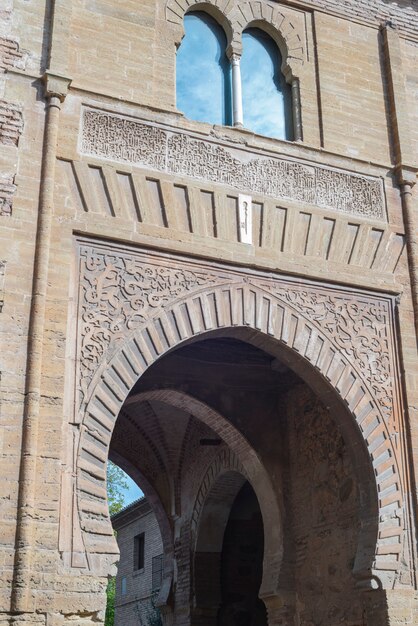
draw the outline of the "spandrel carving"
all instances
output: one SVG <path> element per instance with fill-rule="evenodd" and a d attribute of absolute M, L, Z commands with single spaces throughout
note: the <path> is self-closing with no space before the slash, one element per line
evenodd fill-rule
<path fill-rule="evenodd" d="M 221 284 L 250 283 L 269 292 L 301 313 L 305 319 L 317 327 L 352 364 L 367 384 L 384 418 L 389 421 L 393 415 L 393 376 L 390 353 L 391 348 L 389 303 L 379 298 L 351 296 L 337 290 L 333 292 L 313 286 L 298 287 L 279 277 L 269 280 L 262 277 L 231 274 L 226 270 L 190 265 L 186 262 L 174 263 L 162 257 L 148 263 L 142 253 L 111 253 L 92 246 L 82 246 L 80 250 L 81 269 L 81 284 L 79 317 L 81 333 L 80 358 L 80 386 L 83 394 L 87 389 L 101 361 L 115 349 L 116 343 L 126 338 L 134 331 L 141 328 L 163 309 L 171 306 L 189 293 L 203 291 Z"/>
<path fill-rule="evenodd" d="M 82 395 L 84 394 L 101 360 L 117 341 L 148 321 L 169 303 L 194 290 L 213 284 L 217 280 L 213 274 L 203 271 L 197 271 L 143 262 L 143 257 L 126 255 L 114 255 L 88 247 L 82 247 L 80 251 L 81 265 L 80 271 L 81 289 L 80 315 L 81 331 L 80 363 L 81 375 L 80 379 Z"/>
<path fill-rule="evenodd" d="M 127 162 L 142 167 L 225 185 L 238 190 L 270 196 L 277 199 L 286 199 L 331 210 L 378 220 L 386 220 L 382 180 L 299 161 L 271 156 L 218 143 L 144 123 L 140 121 L 86 108 L 83 113 L 81 152 L 98 157 Z"/>
<path fill-rule="evenodd" d="M 349 298 L 339 294 L 322 293 L 316 290 L 310 290 L 295 288 L 275 286 L 274 291 L 282 299 L 288 302 L 324 331 L 334 343 L 365 378 L 385 418 L 390 420 L 393 409 L 393 394 L 389 347 L 389 312 L 388 305 L 378 300 L 366 300 Z"/>

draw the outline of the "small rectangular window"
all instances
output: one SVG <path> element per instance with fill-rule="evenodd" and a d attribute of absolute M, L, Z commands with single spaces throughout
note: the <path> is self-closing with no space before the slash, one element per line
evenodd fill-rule
<path fill-rule="evenodd" d="M 144 569 L 144 538 L 145 540 L 144 532 L 134 537 L 134 571 Z"/>
<path fill-rule="evenodd" d="M 127 593 L 127 582 L 126 577 L 122 577 L 121 582 L 121 593 L 122 595 L 126 595 Z"/>
<path fill-rule="evenodd" d="M 163 554 L 153 557 L 152 562 L 152 592 L 160 589 L 162 584 L 163 562 Z"/>

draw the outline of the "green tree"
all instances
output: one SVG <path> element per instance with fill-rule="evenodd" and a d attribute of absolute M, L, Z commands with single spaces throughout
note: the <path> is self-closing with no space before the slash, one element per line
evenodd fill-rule
<path fill-rule="evenodd" d="M 111 516 L 120 511 L 125 506 L 124 493 L 128 486 L 125 473 L 117 466 L 108 460 L 107 469 L 107 492 L 109 511 Z M 114 609 L 116 586 L 116 581 L 115 577 L 110 577 L 106 591 L 107 595 L 107 601 L 105 619 L 105 626 L 113 626 L 115 609 Z"/>
<path fill-rule="evenodd" d="M 105 626 L 114 626 L 115 605 L 114 607 L 115 600 L 116 586 L 116 577 L 110 577 L 108 583 L 106 591 L 107 596 L 107 600 L 105 618 Z"/>
<path fill-rule="evenodd" d="M 162 622 L 161 615 L 160 611 L 156 605 L 156 601 L 158 594 L 158 590 L 152 593 L 150 600 L 139 600 L 134 607 L 138 620 L 139 626 L 162 626 Z"/>
<path fill-rule="evenodd" d="M 109 509 L 109 512 L 111 516 L 120 511 L 124 506 L 124 491 L 128 490 L 128 485 L 125 474 L 122 469 L 117 466 L 110 461 L 108 461 L 107 468 L 107 493 Z"/>

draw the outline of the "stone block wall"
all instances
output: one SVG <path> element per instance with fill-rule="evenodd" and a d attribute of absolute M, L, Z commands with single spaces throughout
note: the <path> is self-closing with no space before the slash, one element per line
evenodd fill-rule
<path fill-rule="evenodd" d="M 105 580 L 116 558 L 105 507 L 85 516 L 101 516 L 95 555 L 86 557 L 93 521 L 81 522 L 76 485 L 79 444 L 85 417 L 76 403 L 81 321 L 77 316 L 81 274 L 76 237 L 138 249 L 228 265 L 228 272 L 261 271 L 275 276 L 289 274 L 305 285 L 318 280 L 327 289 L 377 291 L 395 303 L 388 317 L 395 341 L 385 353 L 394 365 L 392 387 L 397 421 L 389 421 L 392 443 L 400 458 L 399 471 L 405 503 L 410 546 L 415 545 L 416 492 L 414 482 L 418 457 L 416 339 L 412 283 L 409 275 L 414 247 L 403 214 L 394 128 L 381 26 L 387 19 L 395 24 L 400 63 L 393 67 L 398 93 L 405 97 L 399 120 L 410 144 L 405 151 L 408 176 L 415 177 L 417 146 L 417 23 L 414 2 L 309 0 L 279 3 L 257 2 L 267 12 L 280 9 L 303 45 L 303 62 L 300 72 L 304 142 L 281 142 L 240 129 L 214 127 L 184 119 L 175 106 L 175 47 L 181 39 L 181 17 L 192 2 L 176 1 L 178 24 L 170 20 L 166 1 L 56 0 L 53 13 L 43 0 L 7 0 L 0 9 L 0 328 L 1 547 L 0 608 L 2 622 L 31 623 L 60 626 L 65 619 L 81 626 L 103 618 Z M 212 170 L 196 176 L 197 159 L 176 170 L 129 158 L 100 153 L 100 129 L 92 139 L 99 151 L 83 151 L 83 112 L 87 109 L 108 115 L 215 146 L 245 163 L 253 158 L 296 163 L 305 173 L 320 169 L 328 179 L 335 172 L 345 180 L 376 181 L 381 191 L 383 213 L 373 217 L 363 211 L 341 212 L 336 201 L 326 206 L 306 201 L 307 179 L 302 196 L 259 192 L 253 194 L 253 245 L 242 244 L 237 230 L 240 187 L 235 166 L 229 180 L 219 180 Z M 393 621 L 415 622 L 415 551 L 412 546 L 401 589 L 389 589 L 370 600 Z M 53 93 L 62 100 L 57 118 L 56 170 L 47 184 L 41 179 L 47 101 Z M 182 565 L 178 583 L 185 598 L 189 590 L 188 545 L 191 530 L 185 525 L 177 529 L 176 561 Z M 19 508 L 19 484 L 22 443 L 30 439 L 30 500 Z M 31 312 L 32 299 L 39 294 L 39 266 L 34 266 L 37 236 L 46 238 L 42 260 L 46 268 L 42 306 Z M 107 452 L 104 443 L 99 457 L 81 459 L 99 492 L 105 479 L 99 466 Z M 276 449 L 268 435 L 256 429 L 255 438 L 271 471 Z M 36 334 L 43 346 L 36 358 L 27 353 L 30 318 L 42 318 Z M 54 191 L 46 206 L 51 228 L 37 230 L 42 193 Z M 35 426 L 26 431 L 28 401 L 36 397 Z M 28 373 L 40 363 L 41 383 L 28 391 Z M 227 14 L 234 2 L 212 1 L 213 9 Z M 250 401 L 242 432 L 252 434 Z M 22 520 L 29 520 L 30 532 L 16 539 Z M 328 488 L 318 484 L 318 498 L 328 501 Z M 12 589 L 26 598 L 12 607 Z M 335 555 L 336 569 L 349 558 Z M 202 399 L 212 401 L 210 390 L 202 389 Z M 23 573 L 16 581 L 16 567 L 24 563 Z M 315 614 L 312 597 L 305 614 Z M 104 367 L 105 357 L 100 352 L 97 364 Z M 182 500 L 182 493 L 175 492 L 176 507 Z M 121 383 L 112 369 L 113 386 Z M 322 544 L 314 536 L 312 551 Z M 229 408 L 224 394 L 219 407 Z M 115 323 L 111 331 L 117 334 L 122 326 Z M 187 616 L 178 615 L 179 624 L 187 622 Z M 333 507 L 339 498 L 331 489 Z M 184 332 L 193 332 L 193 319 Z M 281 473 L 272 474 L 279 485 Z M 298 346 L 287 349 L 298 355 Z M 415 185 L 412 202 L 418 199 Z"/>
<path fill-rule="evenodd" d="M 297 609 L 300 624 L 319 623 L 324 626 L 332 626 L 337 623 L 361 625 L 364 621 L 365 608 L 362 596 L 356 589 L 352 574 L 356 553 L 359 526 L 358 511 L 360 504 L 360 496 L 352 465 L 342 436 L 331 415 L 306 386 L 305 388 L 289 392 L 287 400 L 287 418 L 289 461 L 290 465 L 288 493 L 290 515 L 288 521 L 294 552 L 290 557 L 293 567 L 298 600 Z"/>

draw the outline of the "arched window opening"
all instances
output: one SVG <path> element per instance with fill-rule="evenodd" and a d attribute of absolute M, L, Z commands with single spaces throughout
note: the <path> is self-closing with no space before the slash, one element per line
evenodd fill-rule
<path fill-rule="evenodd" d="M 243 53 L 241 61 L 242 90 L 243 96 L 244 127 L 262 135 L 288 140 L 293 140 L 292 121 L 292 102 L 291 89 L 281 71 L 282 59 L 278 48 L 274 41 L 265 33 L 261 30 L 256 28 L 250 28 L 243 32 Z"/>
<path fill-rule="evenodd" d="M 177 107 L 190 119 L 214 124 L 227 125 L 232 125 L 231 86 L 231 70 L 229 61 L 226 55 L 226 37 L 224 31 L 213 18 L 202 12 L 193 12 L 186 15 L 184 19 L 185 36 L 177 52 L 176 69 Z"/>

